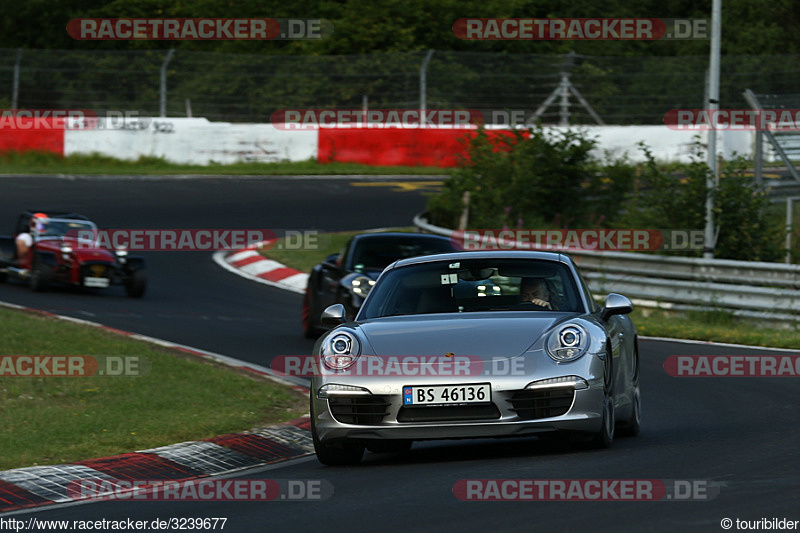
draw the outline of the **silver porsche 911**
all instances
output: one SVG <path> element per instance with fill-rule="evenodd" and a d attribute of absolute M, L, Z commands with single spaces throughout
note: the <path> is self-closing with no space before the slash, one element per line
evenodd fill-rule
<path fill-rule="evenodd" d="M 632 311 L 632 302 L 622 295 L 610 293 L 602 307 L 595 302 L 572 260 L 561 253 L 517 251 L 487 251 L 440 254 L 397 261 L 384 270 L 352 323 L 346 322 L 341 304 L 328 307 L 321 317 L 324 323 L 338 326 L 316 342 L 314 352 L 318 367 L 310 384 L 312 431 L 317 458 L 326 465 L 359 463 L 366 448 L 373 452 L 407 450 L 414 440 L 493 437 L 569 435 L 598 447 L 609 447 L 616 433 L 638 434 L 640 422 L 640 396 L 636 329 L 627 314 Z"/>

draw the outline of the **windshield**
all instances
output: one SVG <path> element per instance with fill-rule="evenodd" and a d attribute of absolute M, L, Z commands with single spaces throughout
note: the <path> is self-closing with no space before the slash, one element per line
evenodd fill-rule
<path fill-rule="evenodd" d="M 359 320 L 386 316 L 485 311 L 538 311 L 585 312 L 571 272 L 563 263 L 553 261 L 521 259 L 479 259 L 450 262 L 423 263 L 400 268 L 387 272 L 375 287 L 358 316 Z"/>
<path fill-rule="evenodd" d="M 449 240 L 410 236 L 382 236 L 370 238 L 363 238 L 358 240 L 353 251 L 352 266 L 354 271 L 362 272 L 366 270 L 374 270 L 381 271 L 387 266 L 397 260 L 407 258 L 444 252 L 450 252 L 455 250 Z"/>
<path fill-rule="evenodd" d="M 93 236 L 96 232 L 96 227 L 92 222 L 86 221 L 66 219 L 45 219 L 45 221 L 36 221 L 36 234 L 38 239 L 56 238 L 69 237 L 76 238 L 84 236 Z"/>

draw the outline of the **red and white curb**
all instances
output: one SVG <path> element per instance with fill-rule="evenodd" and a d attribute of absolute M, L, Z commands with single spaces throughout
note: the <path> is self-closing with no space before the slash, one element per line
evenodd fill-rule
<path fill-rule="evenodd" d="M 88 481 L 108 482 L 113 486 L 125 482 L 160 480 L 167 481 L 184 481 L 233 473 L 242 470 L 312 455 L 314 450 L 310 429 L 310 418 L 304 417 L 283 424 L 254 429 L 248 432 L 225 435 L 202 441 L 192 441 L 105 458 L 82 461 L 72 464 L 28 467 L 0 472 L 0 514 L 51 504 L 79 502 L 87 499 L 78 496 L 69 483 Z"/>
<path fill-rule="evenodd" d="M 310 420 L 307 416 L 286 423 L 253 429 L 246 432 L 220 436 L 200 441 L 192 441 L 105 458 L 87 460 L 69 464 L 27 467 L 0 472 L 0 514 L 49 504 L 81 501 L 68 493 L 69 482 L 89 480 L 117 482 L 121 481 L 154 480 L 186 481 L 203 477 L 224 475 L 244 469 L 271 464 L 314 454 L 313 443 L 310 432 Z M 276 376 L 271 369 L 223 355 L 109 327 L 98 323 L 61 315 L 0 301 L 0 306 L 39 314 L 58 319 L 99 328 L 135 339 L 182 351 L 281 383 L 306 394 L 309 386 L 304 380 Z"/>
<path fill-rule="evenodd" d="M 232 251 L 219 251 L 214 254 L 213 258 L 216 263 L 227 270 L 250 280 L 296 292 L 301 294 L 305 293 L 308 278 L 308 274 L 286 266 L 276 261 L 264 257 L 259 251 L 265 248 L 269 248 L 277 241 L 271 240 L 240 250 Z"/>

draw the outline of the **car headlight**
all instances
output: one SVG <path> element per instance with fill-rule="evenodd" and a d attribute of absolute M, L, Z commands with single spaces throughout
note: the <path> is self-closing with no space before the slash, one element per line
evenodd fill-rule
<path fill-rule="evenodd" d="M 582 356 L 588 349 L 590 342 L 589 336 L 584 328 L 576 324 L 567 324 L 559 327 L 551 332 L 547 340 L 546 346 L 546 350 L 549 356 L 557 362 L 565 362 L 572 361 Z"/>
<path fill-rule="evenodd" d="M 376 281 L 365 276 L 359 276 L 350 281 L 350 283 L 352 292 L 357 295 L 365 298 L 371 289 L 375 285 Z"/>
<path fill-rule="evenodd" d="M 62 245 L 60 249 L 62 255 L 67 255 L 71 253 L 72 253 L 73 250 L 71 246 L 67 245 Z"/>
<path fill-rule="evenodd" d="M 360 354 L 361 347 L 359 340 L 352 334 L 343 331 L 334 334 L 324 341 L 322 347 L 322 356 L 324 364 L 329 368 L 335 370 L 343 370 L 353 365 Z"/>

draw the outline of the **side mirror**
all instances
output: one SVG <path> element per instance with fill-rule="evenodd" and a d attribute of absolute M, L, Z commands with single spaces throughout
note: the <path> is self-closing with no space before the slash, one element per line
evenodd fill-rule
<path fill-rule="evenodd" d="M 321 315 L 320 321 L 323 325 L 335 327 L 345 322 L 345 307 L 341 304 L 333 304 L 325 309 Z"/>
<path fill-rule="evenodd" d="M 633 306 L 630 300 L 626 297 L 620 294 L 614 293 L 610 293 L 607 297 L 600 315 L 602 320 L 606 320 L 614 315 L 627 314 L 633 311 Z"/>

